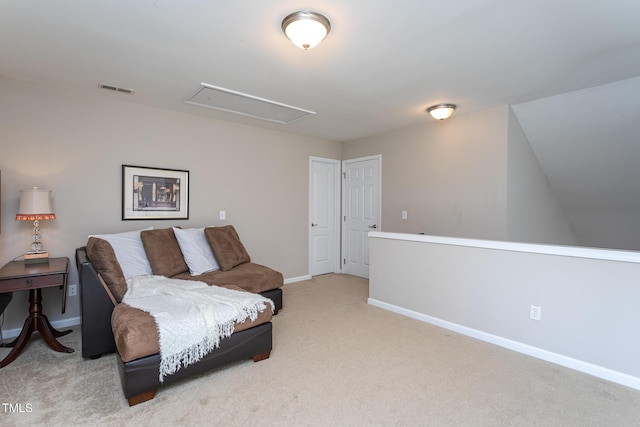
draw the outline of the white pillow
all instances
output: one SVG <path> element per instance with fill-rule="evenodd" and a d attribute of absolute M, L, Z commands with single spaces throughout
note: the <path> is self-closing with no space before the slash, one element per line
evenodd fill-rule
<path fill-rule="evenodd" d="M 219 266 L 213 254 L 210 246 L 204 234 L 204 228 L 199 228 L 183 229 L 174 227 L 173 229 L 177 240 L 185 260 L 189 268 L 191 275 L 195 276 L 210 271 L 218 270 Z"/>
<path fill-rule="evenodd" d="M 111 234 L 91 235 L 88 237 L 94 237 L 106 240 L 110 243 L 114 251 L 116 257 L 124 274 L 125 280 L 138 275 L 152 275 L 152 270 L 144 249 L 140 235 L 141 230 Z M 154 227 L 149 227 L 142 230 L 150 230 Z"/>

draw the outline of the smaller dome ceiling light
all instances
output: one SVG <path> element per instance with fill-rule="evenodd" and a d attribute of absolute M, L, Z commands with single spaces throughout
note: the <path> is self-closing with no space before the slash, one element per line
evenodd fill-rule
<path fill-rule="evenodd" d="M 298 11 L 290 14 L 283 19 L 281 27 L 284 33 L 296 46 L 306 50 L 317 46 L 327 35 L 331 29 L 331 25 L 328 19 L 324 16 L 318 13 L 310 11 Z"/>
<path fill-rule="evenodd" d="M 427 108 L 426 111 L 434 118 L 438 120 L 443 120 L 449 118 L 453 113 L 456 108 L 456 104 L 450 104 L 445 103 L 441 104 L 438 104 Z"/>

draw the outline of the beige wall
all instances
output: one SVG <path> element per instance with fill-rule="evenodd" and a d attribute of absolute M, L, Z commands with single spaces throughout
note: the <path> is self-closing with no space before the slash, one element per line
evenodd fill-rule
<path fill-rule="evenodd" d="M 439 122 L 431 120 L 426 116 L 424 125 L 387 133 L 343 144 L 343 160 L 378 154 L 382 154 L 382 231 L 416 233 L 494 239 L 506 239 L 506 233 L 507 115 L 507 106 L 471 114 L 455 116 L 448 120 Z M 408 220 L 402 220 L 400 213 L 405 209 L 408 213 Z"/>
<path fill-rule="evenodd" d="M 382 153 L 382 230 L 387 232 L 418 233 L 444 236 L 572 245 L 578 244 L 567 216 L 560 206 L 515 115 L 508 105 L 471 114 L 455 116 L 445 121 L 427 121 L 424 125 L 395 131 L 343 144 L 343 160 Z M 408 220 L 401 219 L 402 210 L 408 211 Z"/>
<path fill-rule="evenodd" d="M 280 270 L 287 279 L 308 275 L 308 172 L 309 156 L 341 159 L 341 147 L 338 143 L 208 119 L 107 99 L 81 96 L 71 92 L 0 78 L 0 169 L 2 173 L 2 219 L 0 239 L 0 263 L 4 264 L 28 250 L 32 231 L 31 223 L 14 220 L 18 207 L 19 190 L 35 186 L 51 189 L 57 219 L 42 224 L 42 242 L 52 255 L 73 258 L 75 248 L 86 243 L 87 234 L 117 232 L 149 226 L 162 227 L 177 225 L 185 227 L 234 224 L 253 260 Z M 121 164 L 190 170 L 190 219 L 186 221 L 121 221 Z M 45 308 L 51 319 L 70 318 L 79 315 L 78 297 L 70 298 L 67 313 L 61 318 L 59 308 L 60 291 L 54 289 L 45 291 Z M 2 329 L 20 328 L 26 316 L 26 292 L 15 293 Z M 227 221 L 218 220 L 218 210 L 227 210 Z M 74 267 L 70 283 L 78 283 Z"/>

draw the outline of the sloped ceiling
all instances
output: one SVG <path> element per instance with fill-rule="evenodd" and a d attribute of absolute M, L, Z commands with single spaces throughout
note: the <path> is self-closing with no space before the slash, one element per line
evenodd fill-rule
<path fill-rule="evenodd" d="M 620 81 L 512 106 L 541 165 L 583 244 L 587 246 L 640 250 L 640 77 Z"/>
<path fill-rule="evenodd" d="M 109 97 L 203 116 L 338 141 L 350 141 L 387 131 L 430 122 L 424 108 L 439 102 L 457 103 L 456 116 L 508 104 L 514 107 L 545 171 L 586 244 L 613 247 L 640 247 L 635 236 L 623 243 L 605 243 L 598 234 L 631 236 L 622 229 L 614 233 L 595 223 L 606 218 L 627 218 L 626 226 L 637 228 L 637 193 L 632 193 L 639 178 L 629 165 L 635 158 L 637 128 L 621 118 L 620 110 L 630 117 L 638 112 L 625 103 L 633 96 L 640 73 L 640 2 L 634 0 L 586 1 L 459 0 L 454 2 L 423 0 L 376 2 L 360 0 L 331 0 L 309 3 L 291 1 L 113 0 L 99 2 L 82 0 L 0 0 L 0 76 L 56 86 L 98 97 Z M 287 125 L 267 122 L 184 103 L 203 82 L 317 113 Z M 333 27 L 325 42 L 307 52 L 297 48 L 281 33 L 280 22 L 288 13 L 309 7 L 329 17 Z M 133 95 L 100 90 L 99 82 L 136 90 Z M 611 107 L 609 115 L 593 117 L 595 109 Z M 591 88 L 596 91 L 591 98 L 581 91 Z M 615 82 L 629 86 L 617 92 Z M 621 146 L 627 151 L 614 155 Z"/>

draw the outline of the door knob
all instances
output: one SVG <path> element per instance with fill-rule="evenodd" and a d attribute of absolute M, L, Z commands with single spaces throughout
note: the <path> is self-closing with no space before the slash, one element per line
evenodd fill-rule
<path fill-rule="evenodd" d="M 319 224 L 313 223 L 311 223 L 311 226 L 314 227 L 318 225 Z"/>
<path fill-rule="evenodd" d="M 368 226 L 370 228 L 377 229 L 377 225 L 375 223 L 374 225 Z"/>

